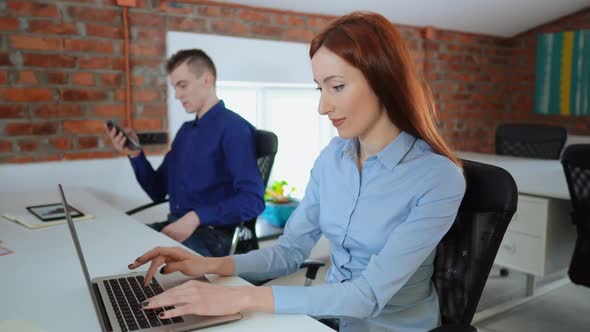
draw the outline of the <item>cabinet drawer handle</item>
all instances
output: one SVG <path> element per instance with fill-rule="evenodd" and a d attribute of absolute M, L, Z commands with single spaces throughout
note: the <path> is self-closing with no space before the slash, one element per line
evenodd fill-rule
<path fill-rule="evenodd" d="M 502 244 L 502 248 L 506 251 L 511 254 L 514 254 L 516 251 L 516 247 L 513 243 L 509 242 L 507 242 Z"/>

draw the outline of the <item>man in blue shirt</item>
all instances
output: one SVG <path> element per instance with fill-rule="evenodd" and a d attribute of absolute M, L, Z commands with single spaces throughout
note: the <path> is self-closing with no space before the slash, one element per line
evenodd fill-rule
<path fill-rule="evenodd" d="M 154 229 L 160 231 L 204 256 L 220 256 L 229 254 L 233 232 L 237 224 L 255 217 L 261 213 L 264 207 L 264 187 L 257 165 L 255 153 L 255 128 L 240 116 L 226 108 L 216 95 L 216 69 L 210 57 L 200 49 L 178 51 L 168 60 L 166 68 L 175 91 L 175 98 L 181 102 L 186 112 L 195 114 L 195 120 L 183 123 L 161 165 L 155 171 L 142 150 L 131 150 L 125 146 L 126 137 L 114 129 L 109 132 L 114 146 L 117 150 L 128 155 L 139 183 L 152 200 L 161 201 L 169 194 L 170 213 L 167 221 L 150 225 Z M 128 135 L 137 140 L 135 133 L 130 129 L 125 129 Z"/>

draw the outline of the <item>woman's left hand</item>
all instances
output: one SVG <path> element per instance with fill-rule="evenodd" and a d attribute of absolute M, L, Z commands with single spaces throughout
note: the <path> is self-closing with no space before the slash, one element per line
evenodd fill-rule
<path fill-rule="evenodd" d="M 164 318 L 168 319 L 173 317 L 191 314 L 206 316 L 217 316 L 235 314 L 245 309 L 245 305 L 248 298 L 244 291 L 244 287 L 221 286 L 195 280 L 191 280 L 179 286 L 169 289 L 162 293 L 146 300 L 143 304 L 143 310 L 174 305 L 175 309 L 165 311 L 160 314 L 160 318 Z"/>

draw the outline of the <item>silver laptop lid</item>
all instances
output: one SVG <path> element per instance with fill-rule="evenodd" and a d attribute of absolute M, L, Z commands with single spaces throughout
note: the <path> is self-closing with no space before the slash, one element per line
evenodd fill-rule
<path fill-rule="evenodd" d="M 83 272 L 86 282 L 89 293 L 92 299 L 93 304 L 97 315 L 97 319 L 100 324 L 103 331 L 105 331 L 105 327 L 103 326 L 103 322 L 98 317 L 100 311 L 99 309 L 97 300 L 93 291 L 92 290 L 92 283 L 90 277 L 81 248 L 79 241 L 71 215 L 68 206 L 62 186 L 60 184 L 58 185 L 62 203 L 68 226 L 71 236 L 75 245 L 76 250 Z"/>

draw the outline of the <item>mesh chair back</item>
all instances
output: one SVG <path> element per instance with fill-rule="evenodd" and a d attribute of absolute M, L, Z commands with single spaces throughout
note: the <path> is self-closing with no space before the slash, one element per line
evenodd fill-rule
<path fill-rule="evenodd" d="M 278 150 L 278 140 L 277 136 L 273 133 L 268 131 L 260 130 L 256 130 L 255 138 L 256 142 L 256 156 L 260 173 L 265 187 L 267 186 L 274 161 L 276 154 Z"/>
<path fill-rule="evenodd" d="M 259 170 L 265 187 L 267 186 L 274 161 L 278 148 L 278 138 L 273 132 L 257 129 L 255 136 L 256 156 Z M 244 225 L 249 231 L 243 231 L 238 235 L 239 239 L 235 251 L 236 254 L 245 253 L 259 248 L 258 241 L 255 230 L 255 226 L 257 218 L 255 218 L 244 223 Z"/>
<path fill-rule="evenodd" d="M 562 158 L 562 162 L 569 190 L 573 210 L 571 214 L 573 222 L 576 226 L 578 234 L 574 251 L 568 273 L 572 282 L 590 287 L 590 179 L 590 144 L 578 144 L 568 146 L 565 150 Z"/>
<path fill-rule="evenodd" d="M 442 325 L 456 324 L 470 324 L 506 229 L 517 207 L 517 188 L 514 180 L 508 172 L 501 168 L 485 164 L 464 160 L 463 163 L 467 186 L 465 195 L 461 204 L 454 224 L 437 247 L 433 280 L 439 297 Z"/>
<path fill-rule="evenodd" d="M 562 150 L 567 138 L 567 133 L 566 129 L 562 127 L 543 125 L 511 124 L 505 124 L 498 126 L 496 132 L 496 153 L 500 155 L 506 155 L 544 159 L 559 159 Z"/>

